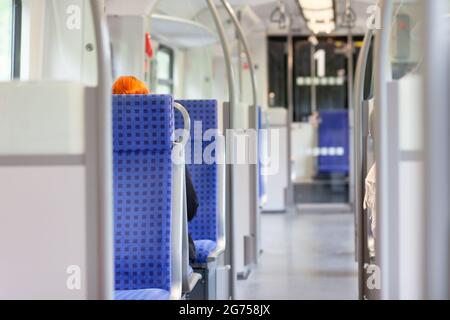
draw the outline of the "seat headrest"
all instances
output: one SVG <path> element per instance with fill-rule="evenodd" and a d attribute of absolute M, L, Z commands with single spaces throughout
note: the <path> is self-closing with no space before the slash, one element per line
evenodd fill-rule
<path fill-rule="evenodd" d="M 113 145 L 114 151 L 156 151 L 169 150 L 172 148 L 174 127 L 173 116 L 173 99 L 171 95 L 113 95 Z"/>
<path fill-rule="evenodd" d="M 202 136 L 208 129 L 218 129 L 218 115 L 217 100 L 176 100 L 187 109 L 191 120 L 191 140 L 195 139 L 196 135 L 194 130 L 199 128 L 198 127 L 195 122 L 201 122 L 202 126 Z M 175 118 L 175 126 L 177 130 L 183 128 L 183 123 L 181 115 L 177 111 Z"/>

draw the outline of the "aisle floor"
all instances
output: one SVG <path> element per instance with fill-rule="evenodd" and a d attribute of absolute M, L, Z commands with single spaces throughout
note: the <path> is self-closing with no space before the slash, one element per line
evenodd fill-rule
<path fill-rule="evenodd" d="M 239 280 L 237 283 L 236 298 L 241 299 L 259 300 L 264 299 L 272 300 L 281 299 L 293 300 L 300 299 L 312 300 L 347 299 L 357 299 L 357 265 L 354 258 L 354 239 L 353 214 L 300 213 L 292 212 L 284 214 L 263 214 L 261 220 L 262 242 L 263 253 L 258 266 L 254 268 L 247 280 Z"/>

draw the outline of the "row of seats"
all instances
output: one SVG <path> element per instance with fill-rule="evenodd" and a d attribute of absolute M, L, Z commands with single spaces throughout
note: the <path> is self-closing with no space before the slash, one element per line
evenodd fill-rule
<path fill-rule="evenodd" d="M 183 129 L 186 125 L 182 114 L 173 107 L 178 103 L 187 109 L 192 123 L 201 121 L 203 130 L 218 129 L 217 101 L 211 100 L 204 101 L 192 100 L 174 101 L 171 95 L 114 95 L 113 101 L 114 198 L 115 299 L 159 300 L 180 299 L 184 286 L 185 277 L 194 275 L 186 259 L 187 237 L 183 230 L 187 222 L 186 215 L 184 177 L 184 165 L 172 162 L 172 150 L 176 147 L 179 137 L 175 137 L 175 129 Z M 219 163 L 207 164 L 188 164 L 200 205 L 196 217 L 189 225 L 189 231 L 195 242 L 197 253 L 195 269 L 208 268 L 209 257 L 218 250 L 218 239 L 221 235 L 218 215 L 223 213 L 220 209 L 219 188 L 224 187 L 219 184 Z M 193 152 L 192 146 L 196 136 L 193 131 L 196 126 L 191 126 L 191 140 L 186 145 L 186 153 Z M 202 142 L 203 149 L 212 142 Z"/>
<path fill-rule="evenodd" d="M 211 141 L 196 141 L 197 137 L 203 137 L 204 133 L 209 130 L 218 130 L 217 100 L 182 100 L 178 102 L 188 110 L 192 123 L 190 135 L 190 143 L 186 149 L 187 155 L 191 160 L 188 166 L 200 205 L 195 219 L 189 225 L 189 231 L 195 243 L 197 256 L 195 264 L 205 264 L 209 255 L 216 247 L 218 235 L 218 230 L 217 217 L 219 216 L 218 209 L 218 185 L 217 181 L 218 173 L 218 163 L 208 164 L 204 163 L 200 164 L 195 164 L 194 144 L 197 143 L 202 146 L 202 153 L 209 144 L 217 142 L 213 136 Z M 184 125 L 183 118 L 180 112 L 177 112 L 175 116 L 175 125 L 176 129 L 183 129 Z M 194 132 L 197 127 L 194 123 L 201 123 L 202 132 L 198 133 Z M 212 156 L 216 156 L 213 149 Z"/>

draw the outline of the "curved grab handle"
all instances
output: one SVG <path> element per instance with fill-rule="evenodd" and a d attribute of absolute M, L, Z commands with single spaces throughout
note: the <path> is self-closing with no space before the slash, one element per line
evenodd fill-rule
<path fill-rule="evenodd" d="M 223 24 L 220 19 L 220 16 L 216 6 L 213 0 L 205 0 L 208 6 L 211 13 L 219 35 L 224 55 L 225 62 L 226 66 L 227 76 L 229 91 L 230 115 L 231 123 L 231 127 L 234 128 L 235 124 L 237 103 L 236 97 L 235 82 L 235 76 L 232 65 L 231 51 L 230 47 Z"/>
<path fill-rule="evenodd" d="M 247 57 L 249 66 L 252 85 L 253 101 L 254 107 L 258 107 L 257 84 L 253 61 L 250 49 L 247 38 L 235 13 L 234 10 L 227 0 L 221 0 L 225 8 L 232 20 L 236 28 L 239 37 L 243 45 L 245 53 Z"/>
<path fill-rule="evenodd" d="M 368 29 L 365 34 L 363 42 L 363 46 L 358 57 L 358 59 L 355 74 L 355 88 L 354 97 L 355 109 L 358 107 L 359 110 L 361 105 L 364 99 L 364 83 L 366 75 L 366 70 L 372 38 L 375 34 L 373 30 Z"/>
<path fill-rule="evenodd" d="M 189 114 L 187 110 L 184 106 L 179 103 L 175 102 L 174 104 L 174 108 L 176 109 L 182 114 L 184 123 L 184 131 L 181 142 L 183 146 L 184 147 L 185 147 L 190 138 L 191 124 L 191 122 Z"/>

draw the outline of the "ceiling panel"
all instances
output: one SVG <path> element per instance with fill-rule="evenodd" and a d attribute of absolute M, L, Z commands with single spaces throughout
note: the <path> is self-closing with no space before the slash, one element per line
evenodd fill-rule
<path fill-rule="evenodd" d="M 148 14 L 151 7 L 155 12 L 186 19 L 192 19 L 199 21 L 198 17 L 207 16 L 210 14 L 205 14 L 207 8 L 205 0 L 124 0 L 106 0 L 107 12 L 114 14 L 134 14 L 143 15 Z M 228 0 L 236 8 L 246 7 L 247 20 L 252 20 L 253 28 L 259 30 L 269 29 L 275 27 L 270 21 L 270 17 L 278 2 L 277 0 Z M 377 0 L 352 0 L 351 4 L 357 16 L 356 27 L 355 29 L 358 34 L 364 31 L 367 18 L 367 8 L 371 5 L 375 4 Z M 297 0 L 285 0 L 286 9 L 292 18 L 294 30 L 306 32 L 308 31 L 298 8 Z M 336 0 L 336 7 L 338 14 L 343 12 L 345 5 L 345 0 Z M 252 26 L 248 21 L 244 21 L 245 29 L 250 28 L 247 32 L 252 32 Z M 259 22 L 254 18 L 260 18 Z M 219 4 L 220 0 L 215 2 Z M 347 30 L 341 30 L 342 33 Z"/>

